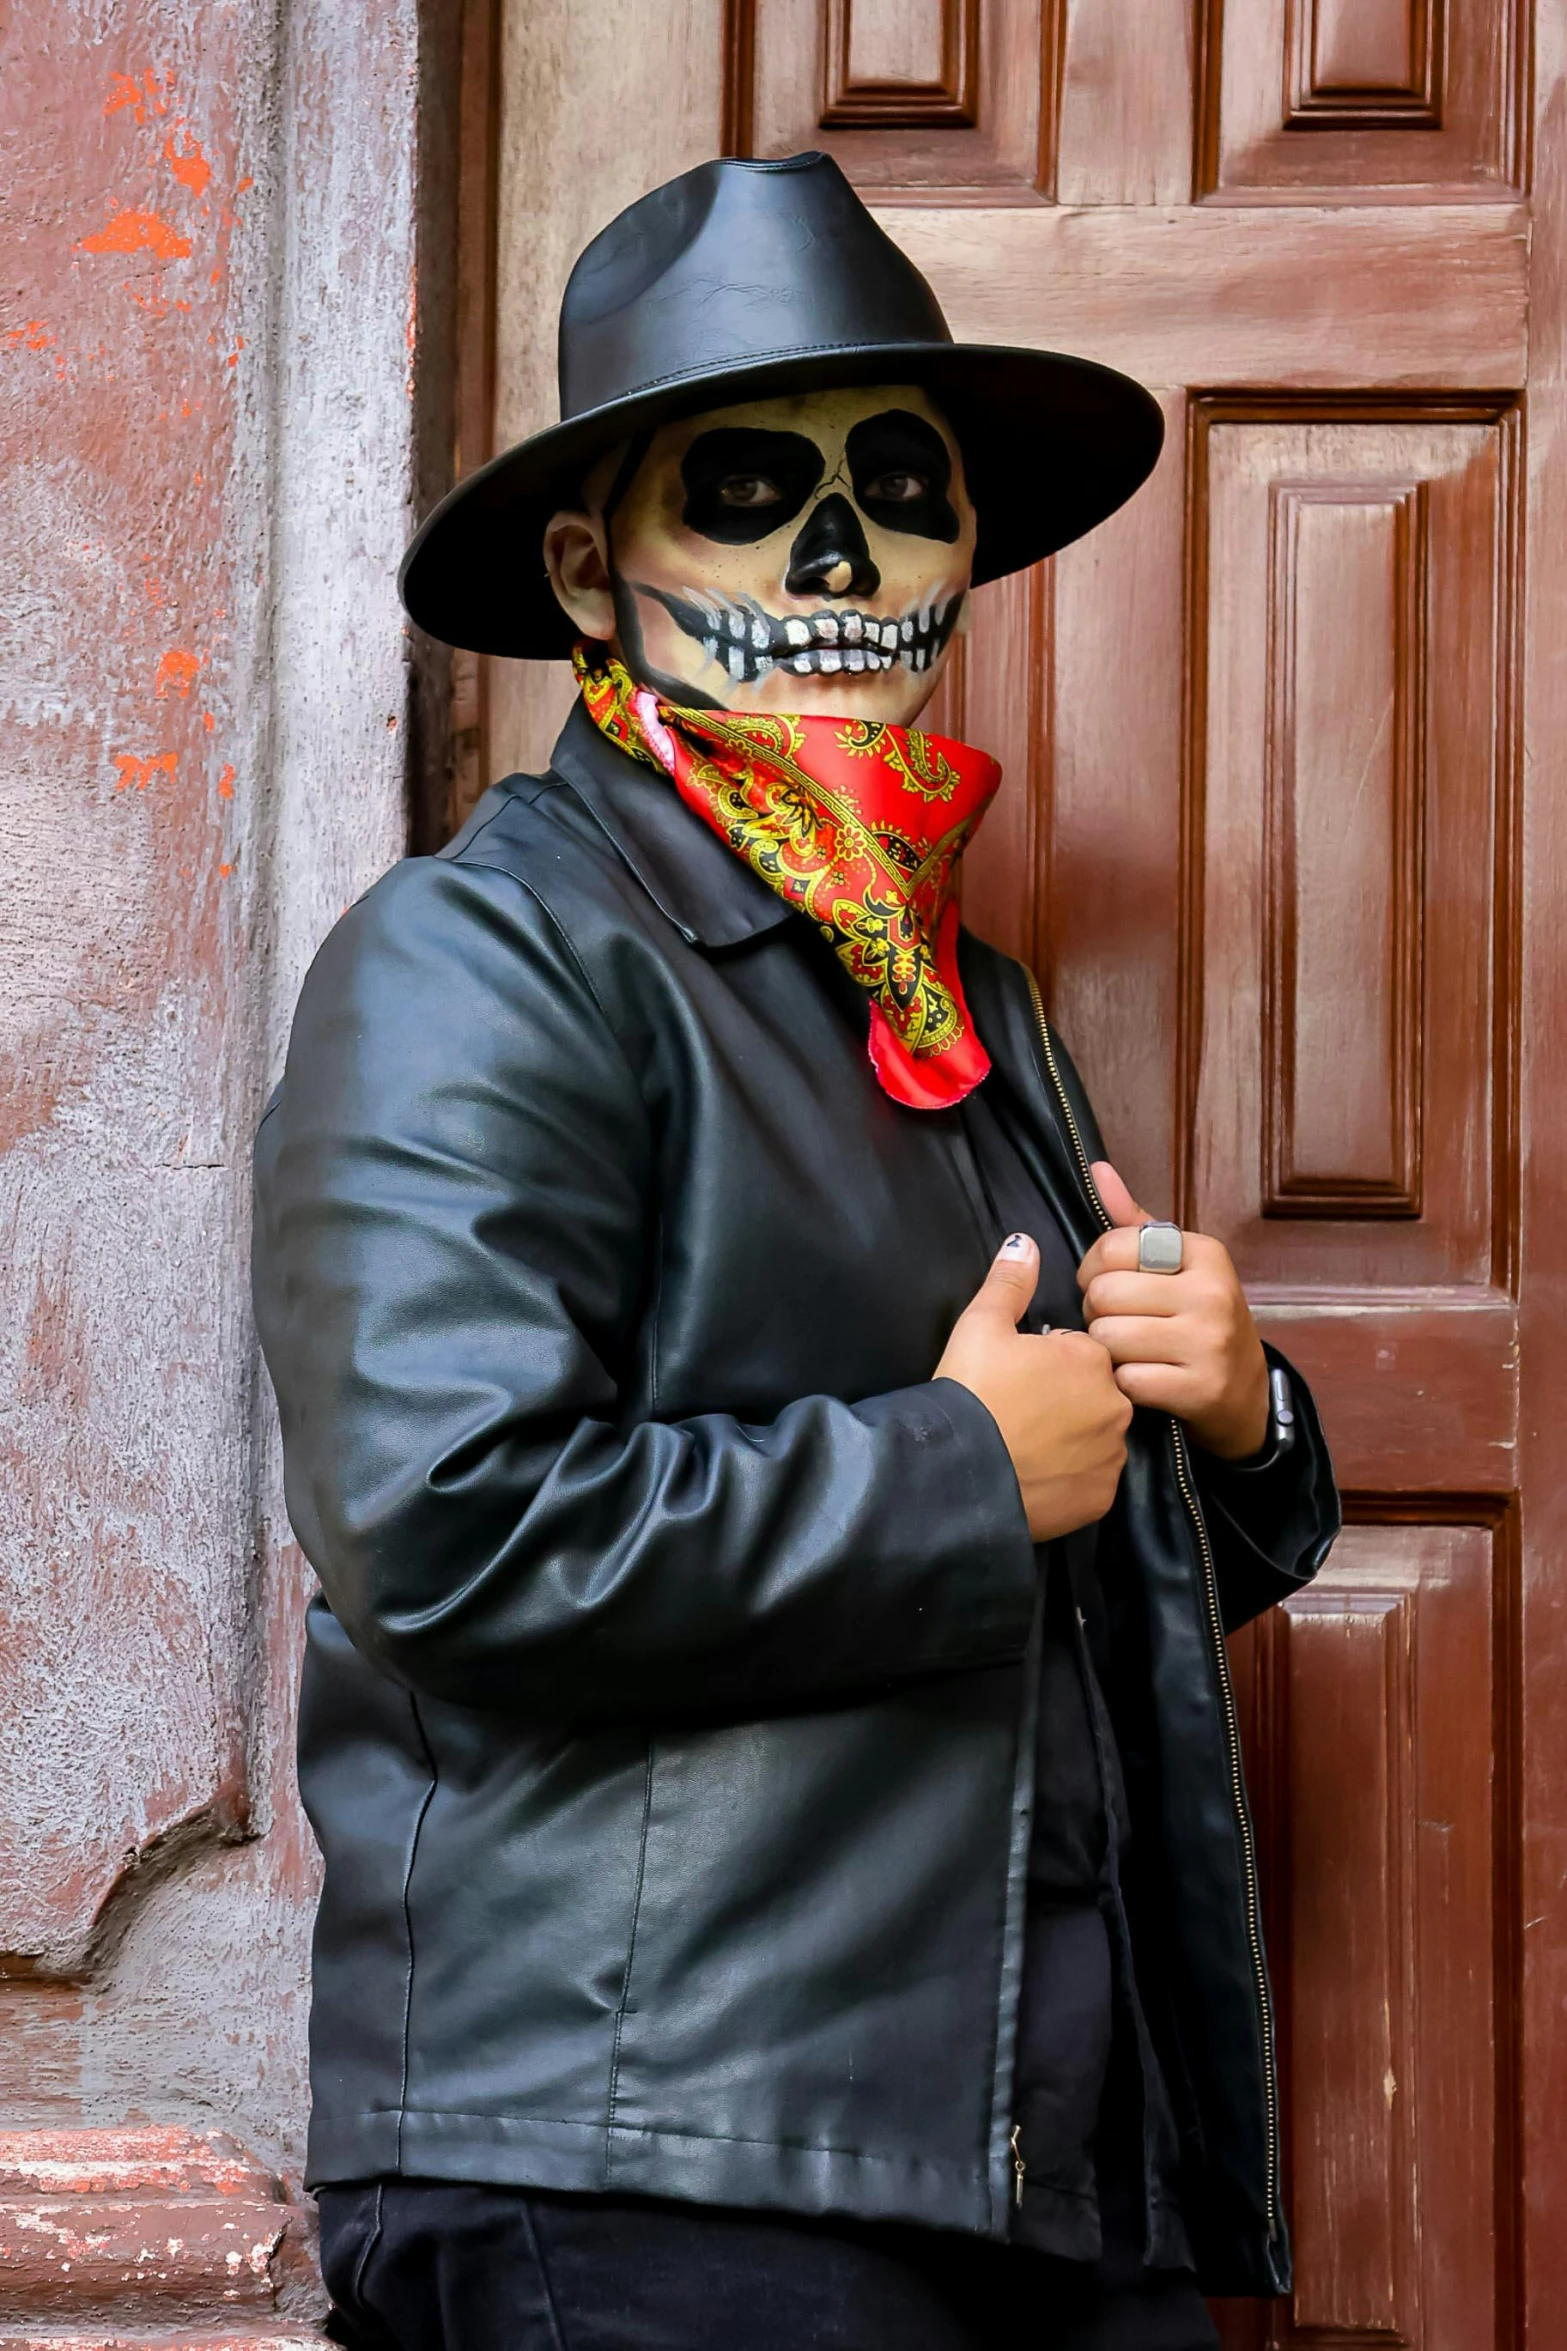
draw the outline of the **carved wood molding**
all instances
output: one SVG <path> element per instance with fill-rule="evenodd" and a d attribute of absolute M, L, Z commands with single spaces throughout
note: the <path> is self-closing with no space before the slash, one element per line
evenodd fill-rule
<path fill-rule="evenodd" d="M 1378 9 L 1356 0 L 1352 10 L 1341 0 L 1287 0 L 1285 127 L 1299 129 L 1441 128 L 1447 0 L 1389 0 Z"/>
<path fill-rule="evenodd" d="M 722 76 L 720 134 L 721 152 L 728 157 L 749 157 L 754 148 L 756 0 L 722 0 Z"/>
<path fill-rule="evenodd" d="M 455 201 L 456 278 L 453 424 L 450 481 L 460 481 L 494 454 L 497 342 L 496 284 L 498 239 L 502 0 L 461 0 L 456 88 L 457 146 Z M 484 657 L 459 648 L 449 654 L 449 703 L 444 741 L 432 750 L 414 799 L 411 848 L 432 851 L 452 835 L 489 781 L 489 666 Z"/>
<path fill-rule="evenodd" d="M 1428 488 L 1422 481 L 1274 481 L 1269 490 L 1271 560 L 1268 668 L 1273 684 L 1265 778 L 1263 1181 L 1263 1216 L 1419 1217 L 1422 1203 L 1423 1002 L 1427 543 Z M 1358 637 L 1354 657 L 1384 656 L 1387 723 L 1374 744 L 1357 741 L 1364 793 L 1385 789 L 1388 821 L 1377 845 L 1384 869 L 1365 876 L 1363 900 L 1376 884 L 1381 934 L 1364 942 L 1379 972 L 1388 1013 L 1386 1091 L 1360 1139 L 1373 1164 L 1314 1170 L 1309 1104 L 1300 1103 L 1296 1064 L 1301 969 L 1317 886 L 1325 902 L 1340 876 L 1309 869 L 1309 803 L 1318 767 L 1345 752 L 1336 734 L 1360 716 L 1340 674 L 1313 675 L 1325 648 L 1302 646 L 1302 607 L 1312 583 L 1325 610 L 1323 570 L 1353 570 L 1387 573 L 1371 584 L 1371 604 L 1388 604 L 1375 646 Z M 1335 841 L 1332 865 L 1340 865 L 1345 844 Z"/>
<path fill-rule="evenodd" d="M 1346 1535 L 1309 1590 L 1237 1635 L 1232 1643 L 1255 1816 L 1271 1864 L 1266 1884 L 1267 1933 L 1279 2006 L 1285 2119 L 1296 2241 L 1296 2288 L 1268 2337 L 1283 2351 L 1360 2351 L 1426 2341 L 1438 2310 L 1454 2343 L 1514 2339 L 1496 2320 L 1515 2258 L 1518 2156 L 1510 2127 L 1519 2067 L 1519 1516 L 1515 1496 L 1346 1494 Z M 1461 2277 L 1444 2250 L 1470 2230 L 1494 2236 L 1495 2260 Z M 1324 2127 L 1323 2077 L 1332 2083 L 1334 2124 Z"/>
<path fill-rule="evenodd" d="M 1347 194 L 1402 190 L 1499 193 L 1527 185 L 1532 13 L 1524 0 L 1229 0 L 1197 0 L 1194 146 L 1196 195 L 1245 202 L 1297 201 L 1306 190 Z"/>
<path fill-rule="evenodd" d="M 178 2345 L 181 2351 L 302 2351 L 323 2339 L 286 2307 L 305 2293 L 307 2216 L 288 2202 L 278 2181 L 241 2146 L 219 2134 L 155 2125 L 0 2132 L 0 2351 L 48 2343 L 56 2351 L 106 2351 L 123 2343 Z"/>
<path fill-rule="evenodd" d="M 1053 199 L 1067 0 L 900 0 L 899 8 L 855 9 L 855 0 L 723 0 L 721 144 L 728 156 L 781 155 L 818 145 L 831 152 L 866 197 L 928 204 L 987 202 L 1033 206 Z"/>
<path fill-rule="evenodd" d="M 1177 1139 L 1181 1214 L 1195 1215 L 1197 1110 L 1201 1087 L 1208 957 L 1204 942 L 1209 780 L 1210 446 L 1214 427 L 1369 427 L 1363 468 L 1331 462 L 1308 482 L 1281 478 L 1269 488 L 1273 552 L 1258 581 L 1268 598 L 1265 741 L 1259 720 L 1258 750 L 1266 756 L 1262 1023 L 1263 1217 L 1428 1220 L 1436 1246 L 1474 1252 L 1474 1205 L 1459 1243 L 1451 1138 L 1438 1121 L 1424 1145 L 1449 1161 L 1447 1175 L 1429 1197 L 1423 1165 L 1422 969 L 1446 985 L 1457 943 L 1451 918 L 1454 872 L 1426 877 L 1426 729 L 1433 698 L 1444 712 L 1443 760 L 1460 757 L 1446 689 L 1460 643 L 1482 640 L 1483 597 L 1456 641 L 1450 605 L 1443 650 L 1425 643 L 1431 605 L 1432 526 L 1420 483 L 1388 473 L 1388 430 L 1480 426 L 1493 430 L 1494 499 L 1488 516 L 1494 709 L 1464 756 L 1487 763 L 1491 779 L 1489 868 L 1476 881 L 1474 1002 L 1490 1001 L 1489 1032 L 1468 1039 L 1465 1113 L 1490 1164 L 1488 1263 L 1481 1278 L 1506 1296 L 1517 1248 L 1517 808 L 1520 715 L 1517 696 L 1519 408 L 1509 397 L 1481 394 L 1209 393 L 1191 398 L 1187 461 L 1188 627 L 1177 1038 Z M 1389 740 L 1364 747 L 1380 761 L 1387 822 L 1381 873 L 1371 878 L 1386 908 L 1379 1000 L 1389 1015 L 1382 1108 L 1345 1093 L 1339 1164 L 1307 1169 L 1295 1155 L 1290 1018 L 1297 890 L 1290 874 L 1296 796 L 1289 771 L 1301 725 L 1321 739 L 1315 761 L 1355 746 L 1296 713 L 1294 554 L 1285 527 L 1309 502 L 1312 514 L 1347 529 L 1356 514 L 1383 542 L 1376 553 L 1389 569 L 1381 645 L 1353 644 L 1354 693 L 1327 678 L 1317 692 L 1340 721 L 1384 686 Z M 1334 593 L 1329 572 L 1353 553 L 1346 543 L 1318 562 L 1317 604 Z M 1437 1255 L 1428 1274 L 1385 1273 L 1385 1282 L 1456 1278 L 1457 1260 Z M 1444 908 L 1443 960 L 1430 962 L 1432 890 Z M 1453 1093 L 1457 1032 L 1442 1031 L 1442 1065 Z M 1360 907 L 1356 936 L 1370 955 L 1378 917 Z M 1452 578 L 1455 513 L 1448 508 L 1442 557 Z M 1267 1290 L 1278 1277 L 1253 1265 L 1250 1278 Z M 1365 1039 L 1345 1032 L 1345 1053 L 1363 1052 Z"/>
<path fill-rule="evenodd" d="M 824 0 L 824 84 L 820 122 L 823 128 L 922 129 L 940 126 L 973 127 L 977 120 L 980 13 L 979 0 L 938 0 L 940 70 L 927 81 L 856 75 L 853 60 L 854 0 Z"/>

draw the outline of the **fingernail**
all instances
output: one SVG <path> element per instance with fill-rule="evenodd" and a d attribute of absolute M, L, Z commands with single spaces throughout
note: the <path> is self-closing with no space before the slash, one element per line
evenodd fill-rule
<path fill-rule="evenodd" d="M 1026 1255 L 1029 1245 L 1029 1237 L 1021 1233 L 1013 1233 L 1006 1238 L 999 1253 L 1002 1257 L 1018 1258 Z"/>

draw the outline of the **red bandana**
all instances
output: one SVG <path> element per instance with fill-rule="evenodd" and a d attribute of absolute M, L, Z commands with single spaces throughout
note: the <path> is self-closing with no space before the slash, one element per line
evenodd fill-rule
<path fill-rule="evenodd" d="M 912 1109 L 944 1109 L 965 1098 L 991 1067 L 969 1019 L 957 965 L 956 862 L 1000 782 L 1000 766 L 986 754 L 960 742 L 881 722 L 695 709 L 662 702 L 601 647 L 578 646 L 573 661 L 588 712 L 611 742 L 672 778 L 685 803 L 784 900 L 813 920 L 870 999 L 870 1056 L 884 1091 Z"/>

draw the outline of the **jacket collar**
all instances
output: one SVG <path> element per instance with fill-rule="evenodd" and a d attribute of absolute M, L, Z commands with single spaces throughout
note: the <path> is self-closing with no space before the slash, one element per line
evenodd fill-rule
<path fill-rule="evenodd" d="M 578 699 L 555 748 L 551 768 L 582 800 L 664 914 L 690 942 L 713 948 L 731 946 L 780 923 L 793 912 L 681 799 L 674 785 L 606 739 Z"/>
<path fill-rule="evenodd" d="M 611 743 L 594 723 L 578 697 L 555 747 L 550 770 L 579 797 L 659 908 L 689 942 L 708 948 L 730 947 L 777 926 L 793 912 L 681 799 L 673 784 Z M 964 986 L 973 1018 L 995 1066 L 990 1084 L 999 1082 L 1021 1105 L 1022 1116 L 1013 1121 L 1015 1143 L 1081 1255 L 1101 1230 L 1083 1189 L 1055 1093 L 1041 1062 L 1037 1018 L 1019 966 L 965 932 L 960 947 Z"/>

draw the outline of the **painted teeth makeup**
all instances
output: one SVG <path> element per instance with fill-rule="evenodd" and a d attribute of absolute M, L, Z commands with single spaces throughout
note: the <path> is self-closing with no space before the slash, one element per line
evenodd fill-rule
<path fill-rule="evenodd" d="M 939 661 L 961 610 L 963 591 L 925 604 L 899 618 L 883 617 L 851 607 L 838 612 L 823 610 L 808 617 L 772 614 L 752 599 L 743 613 L 726 606 L 716 620 L 712 605 L 695 587 L 686 584 L 677 594 L 650 587 L 643 592 L 656 598 L 684 634 L 700 645 L 705 660 L 719 662 L 733 682 L 758 682 L 776 667 L 787 667 L 796 675 L 825 676 L 882 674 L 901 662 L 907 675 L 924 675 Z"/>
<path fill-rule="evenodd" d="M 900 662 L 907 676 L 926 675 L 940 659 L 962 607 L 961 593 L 895 620 L 848 609 L 840 613 L 820 612 L 807 619 L 771 615 L 758 606 L 751 606 L 743 635 L 712 638 L 706 602 L 690 587 L 673 596 L 657 590 L 661 602 L 682 631 L 699 642 L 708 660 L 717 653 L 731 680 L 744 683 L 760 682 L 774 667 L 787 666 L 797 675 L 839 676 L 884 674 Z"/>
<path fill-rule="evenodd" d="M 584 511 L 617 492 L 611 513 L 598 515 L 613 600 L 616 648 L 632 673 L 670 702 L 765 711 L 815 713 L 911 723 L 929 699 L 965 606 L 976 530 L 955 437 L 923 391 L 913 387 L 855 387 L 743 404 L 668 424 L 657 431 L 622 487 L 624 452 L 607 457 L 583 487 Z"/>

